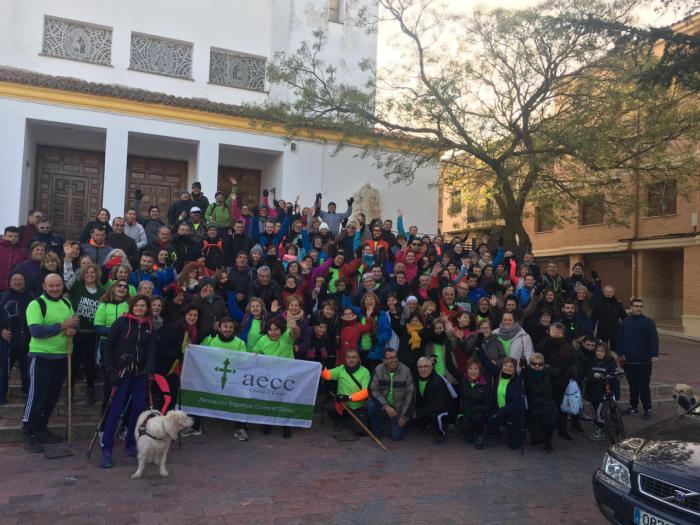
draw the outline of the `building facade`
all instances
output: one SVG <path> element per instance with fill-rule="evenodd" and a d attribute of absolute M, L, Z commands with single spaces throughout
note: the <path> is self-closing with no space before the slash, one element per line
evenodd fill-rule
<path fill-rule="evenodd" d="M 291 199 L 300 194 L 302 204 L 310 205 L 317 191 L 343 208 L 343 201 L 367 182 L 379 190 L 383 210 L 395 210 L 408 200 L 423 197 L 437 177 L 437 168 L 421 170 L 413 186 L 391 186 L 369 158 L 359 159 L 361 139 L 336 155 L 333 132 L 306 133 L 288 141 L 283 127 L 251 118 L 244 105 L 291 99 L 291 93 L 283 86 L 268 84 L 264 72 L 277 51 L 292 53 L 319 28 L 327 34 L 326 61 L 338 66 L 339 80 L 359 85 L 367 81 L 366 73 L 355 66 L 362 57 L 376 58 L 377 34 L 364 28 L 360 13 L 377 14 L 375 1 L 316 0 L 152 1 L 95 2 L 90 0 L 21 2 L 10 0 L 0 5 L 0 150 L 5 161 L 0 178 L 4 191 L 0 225 L 23 223 L 29 209 L 38 208 L 48 213 L 56 230 L 70 237 L 103 206 L 119 216 L 138 188 L 145 193 L 143 204 L 169 205 L 180 191 L 197 179 L 211 199 L 216 189 L 229 190 L 231 176 L 238 177 L 241 196 L 247 203 L 255 203 L 262 188 L 274 189 L 277 197 Z M 435 231 L 437 195 L 410 218 L 423 232 Z M 402 147 L 396 143 L 386 143 L 388 149 Z"/>
<path fill-rule="evenodd" d="M 698 216 L 700 212 L 700 173 L 681 189 L 674 180 L 645 185 L 640 183 L 636 189 L 639 205 L 635 213 L 619 225 L 606 224 L 602 212 L 602 203 L 594 198 L 588 198 L 576 203 L 574 215 L 555 225 L 550 211 L 527 206 L 524 224 L 531 240 L 533 253 L 540 264 L 555 260 L 562 274 L 567 275 L 575 262 L 582 262 L 586 271 L 596 270 L 604 283 L 615 285 L 617 297 L 626 304 L 631 296 L 641 296 L 645 302 L 645 313 L 656 319 L 660 327 L 700 338 L 700 271 L 697 262 L 700 255 L 700 234 L 698 230 Z M 438 229 L 447 236 L 468 236 L 481 240 L 486 235 L 498 235 L 504 225 L 493 203 L 484 203 L 473 209 L 462 205 L 460 193 L 447 188 L 440 191 Z M 700 13 L 672 26 L 677 31 L 692 34 L 700 33 Z"/>

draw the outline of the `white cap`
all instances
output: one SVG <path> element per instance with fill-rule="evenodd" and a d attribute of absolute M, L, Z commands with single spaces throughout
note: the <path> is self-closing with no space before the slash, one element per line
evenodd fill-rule
<path fill-rule="evenodd" d="M 327 223 L 323 222 L 322 222 L 319 227 L 319 231 L 323 230 L 323 229 L 327 230 L 331 230 L 330 229 Z"/>
<path fill-rule="evenodd" d="M 194 213 L 197 212 L 201 213 L 202 211 L 199 207 L 195 206 L 190 209 L 190 213 Z"/>

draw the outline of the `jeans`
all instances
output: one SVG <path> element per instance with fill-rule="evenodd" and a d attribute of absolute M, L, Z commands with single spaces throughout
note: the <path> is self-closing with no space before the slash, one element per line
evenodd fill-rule
<path fill-rule="evenodd" d="M 379 402 L 374 399 L 369 399 L 367 406 L 367 412 L 371 430 L 380 438 L 382 437 L 384 433 L 385 421 L 388 421 L 389 427 L 389 435 L 391 440 L 396 441 L 402 440 L 405 434 L 405 425 L 403 428 L 398 425 L 398 417 L 389 417 L 381 406 Z"/>
<path fill-rule="evenodd" d="M 639 403 L 640 397 L 644 410 L 651 410 L 651 402 L 650 385 L 652 369 L 651 361 L 643 363 L 625 363 L 625 374 L 629 383 L 630 399 L 630 406 L 636 409 Z"/>
<path fill-rule="evenodd" d="M 136 443 L 134 432 L 138 416 L 142 413 L 145 408 L 148 384 L 148 375 L 144 373 L 137 375 L 125 375 L 120 382 L 113 400 L 104 426 L 103 447 L 104 450 L 112 450 L 116 431 L 129 396 L 131 396 L 131 411 L 128 424 L 125 443 L 125 448 L 135 447 Z"/>

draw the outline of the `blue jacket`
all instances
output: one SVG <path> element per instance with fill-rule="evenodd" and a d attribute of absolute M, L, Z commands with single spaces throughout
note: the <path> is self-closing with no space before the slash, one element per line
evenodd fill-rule
<path fill-rule="evenodd" d="M 627 317 L 623 320 L 618 333 L 618 340 L 617 351 L 620 356 L 624 356 L 627 363 L 648 363 L 652 357 L 657 357 L 659 352 L 659 344 L 658 335 L 655 323 L 653 320 L 643 315 L 636 316 L 632 315 Z"/>

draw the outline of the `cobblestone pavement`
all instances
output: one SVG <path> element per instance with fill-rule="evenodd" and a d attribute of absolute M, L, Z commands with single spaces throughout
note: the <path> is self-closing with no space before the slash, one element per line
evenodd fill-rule
<path fill-rule="evenodd" d="M 235 442 L 231 423 L 205 423 L 205 435 L 183 439 L 181 451 L 174 443 L 169 460 L 170 477 L 162 480 L 151 465 L 144 480 L 129 479 L 136 466 L 134 458 L 123 458 L 118 444 L 114 454 L 115 466 L 110 470 L 98 469 L 98 449 L 90 461 L 85 460 L 86 440 L 73 444 L 74 457 L 51 460 L 24 452 L 19 444 L 0 445 L 0 524 L 98 524 L 143 523 L 184 524 L 253 523 L 296 524 L 330 523 L 347 524 L 421 523 L 430 524 L 518 524 L 603 523 L 592 496 L 591 478 L 607 445 L 576 434 L 570 443 L 554 437 L 555 454 L 546 456 L 540 449 L 526 445 L 524 454 L 508 450 L 501 442 L 480 452 L 453 433 L 444 445 L 434 445 L 429 436 L 412 434 L 402 443 L 385 442 L 390 451 L 382 452 L 367 437 L 354 441 L 337 441 L 330 425 L 297 431 L 286 441 L 277 430 L 265 437 L 257 426 L 250 430 L 250 442 Z M 662 356 L 653 378 L 658 382 L 675 382 L 677 376 L 698 387 L 696 376 L 683 363 L 696 356 L 700 345 L 673 338 L 664 338 Z M 630 433 L 647 423 L 636 417 L 625 419 Z M 673 410 L 655 414 L 653 423 L 673 414 Z M 592 423 L 584 423 L 585 431 L 590 432 Z"/>

